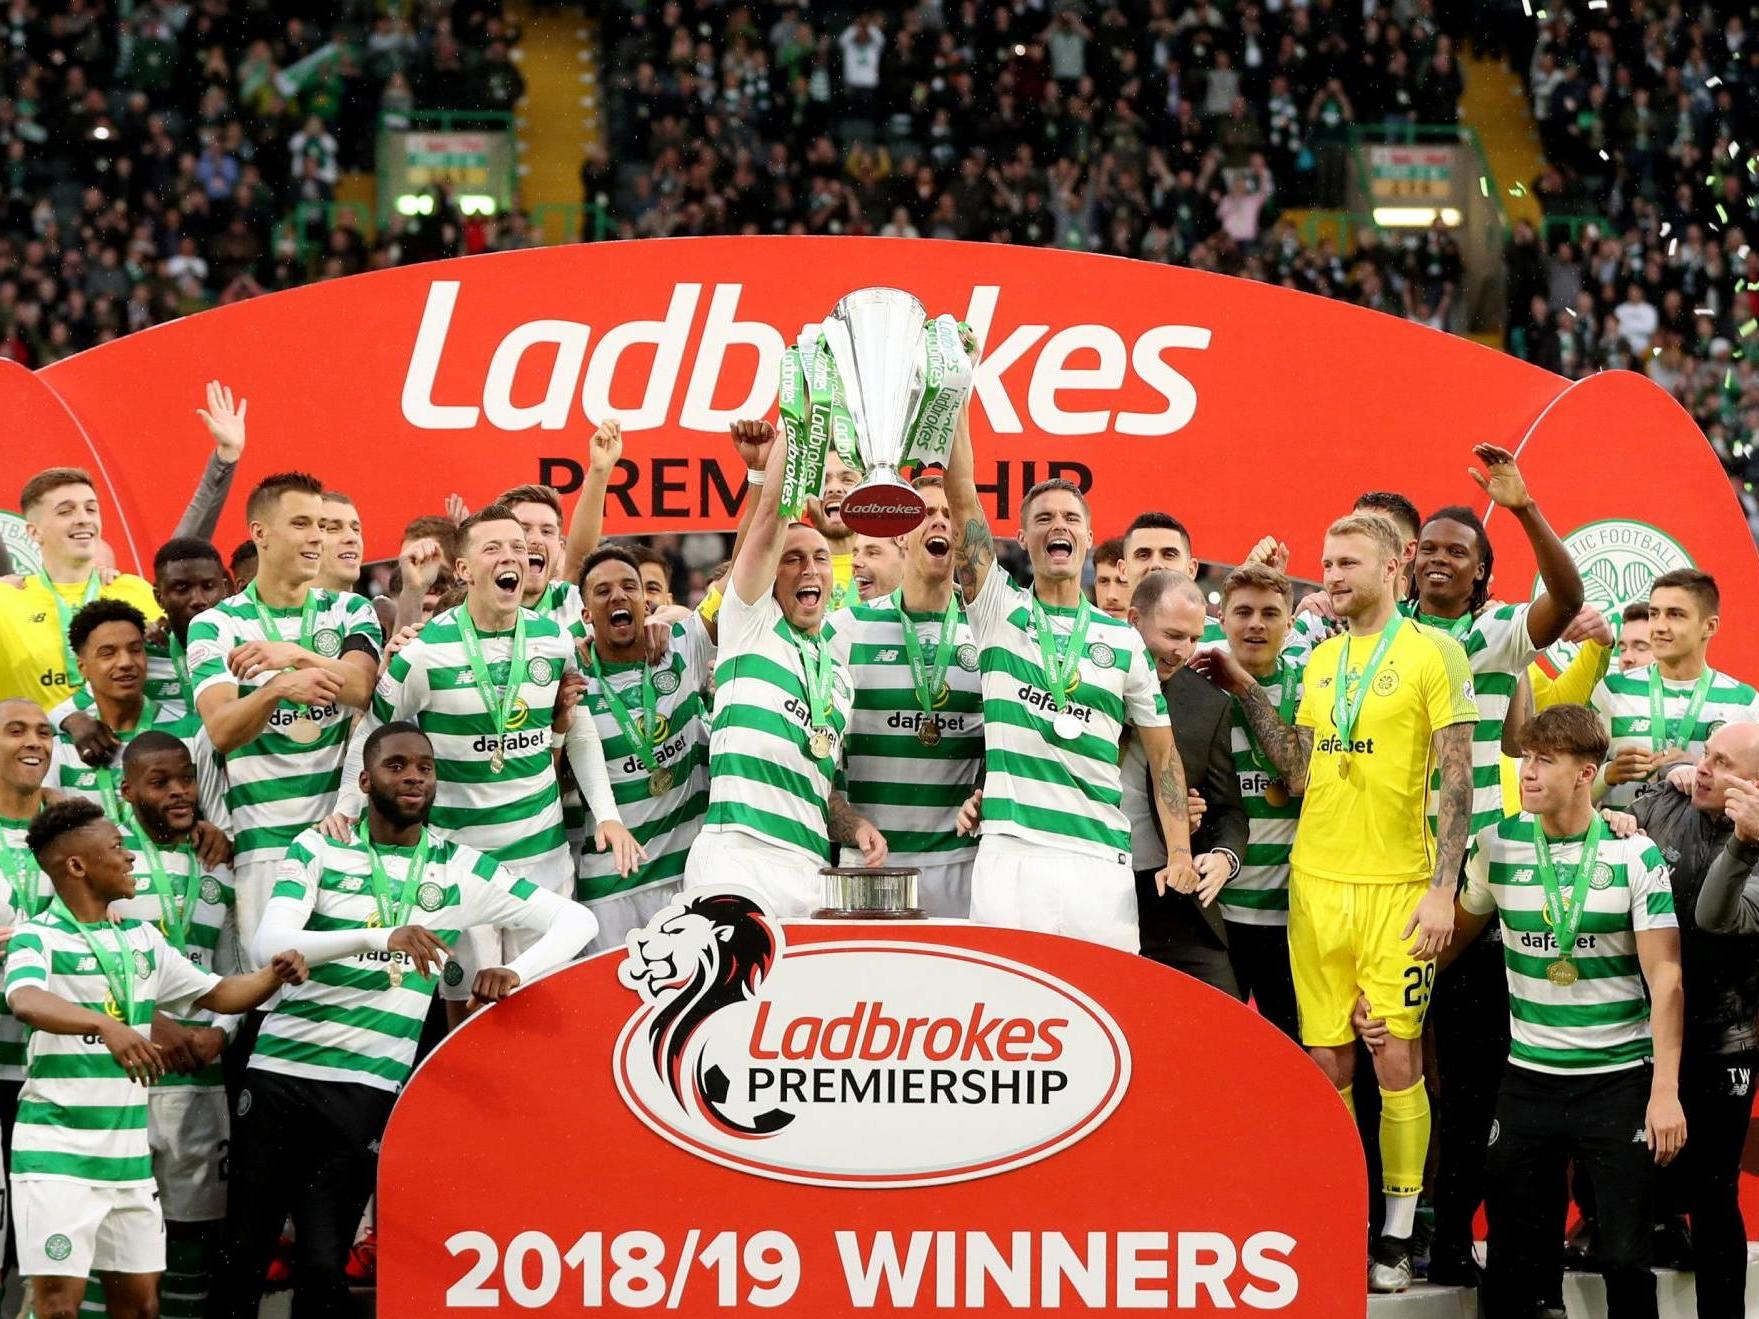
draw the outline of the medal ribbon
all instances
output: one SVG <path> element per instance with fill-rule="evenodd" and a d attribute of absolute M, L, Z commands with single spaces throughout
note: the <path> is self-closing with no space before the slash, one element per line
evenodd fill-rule
<path fill-rule="evenodd" d="M 1447 632 L 1452 638 L 1463 643 L 1475 621 L 1473 615 L 1469 612 L 1453 619 L 1431 616 L 1419 612 L 1414 615 L 1419 623 Z"/>
<path fill-rule="evenodd" d="M 1054 632 L 1035 593 L 1029 597 L 1032 619 L 1037 633 L 1043 673 L 1053 709 L 1062 712 L 1070 678 L 1075 675 L 1085 648 L 1085 641 L 1092 617 L 1092 607 L 1084 596 L 1077 607 L 1073 625 L 1066 640 Z"/>
<path fill-rule="evenodd" d="M 497 739 L 504 738 L 519 691 L 526 679 L 527 668 L 525 654 L 526 633 L 523 609 L 517 614 L 513 631 L 507 684 L 504 689 L 496 687 L 492 682 L 479 637 L 466 605 L 460 605 L 455 614 L 461 642 L 478 688 L 493 722 Z"/>
<path fill-rule="evenodd" d="M 382 861 L 370 838 L 367 819 L 363 816 L 357 828 L 359 842 L 367 854 L 371 868 L 371 880 L 377 915 L 381 927 L 389 931 L 404 926 L 415 903 L 429 857 L 430 841 L 428 831 L 424 828 L 408 865 L 401 889 L 394 904 L 391 895 L 392 884 Z"/>
<path fill-rule="evenodd" d="M 1713 674 L 1708 665 L 1696 681 L 1684 713 L 1678 725 L 1671 727 L 1665 716 L 1665 692 L 1658 665 L 1651 667 L 1648 679 L 1648 695 L 1650 714 L 1650 734 L 1653 751 L 1659 753 L 1676 747 L 1682 749 L 1691 741 L 1711 686 Z"/>
<path fill-rule="evenodd" d="M 1585 912 L 1585 901 L 1604 829 L 1604 821 L 1596 813 L 1585 836 L 1579 861 L 1569 881 L 1571 886 L 1569 894 L 1565 895 L 1543 826 L 1538 819 L 1534 820 L 1534 841 L 1538 863 L 1537 868 L 1545 896 L 1545 913 L 1557 942 L 1559 960 L 1567 961 L 1575 955 L 1578 934 Z"/>
<path fill-rule="evenodd" d="M 117 949 L 106 947 L 94 933 L 96 925 L 90 927 L 74 918 L 58 895 L 49 904 L 49 913 L 68 923 L 81 934 L 97 962 L 110 991 L 111 997 L 122 1011 L 121 1023 L 130 1026 L 135 1025 L 135 978 L 133 974 L 133 951 L 128 945 L 120 925 L 114 920 L 105 921 L 116 937 Z"/>
<path fill-rule="evenodd" d="M 828 729 L 831 724 L 831 680 L 834 667 L 834 656 L 818 637 L 807 637 L 791 625 L 784 622 L 787 637 L 799 652 L 801 659 L 803 689 L 808 701 L 812 726 L 816 729 Z"/>
<path fill-rule="evenodd" d="M 134 833 L 138 838 L 147 862 L 151 884 L 160 904 L 161 914 L 158 926 L 171 945 L 179 952 L 185 951 L 201 887 L 201 870 L 192 845 L 188 840 L 175 849 L 186 858 L 187 868 L 183 894 L 179 898 L 172 886 L 161 850 L 136 816 Z"/>
<path fill-rule="evenodd" d="M 587 648 L 591 667 L 611 713 L 621 731 L 634 747 L 641 762 L 651 773 L 659 768 L 652 732 L 657 726 L 657 694 L 651 667 L 642 660 L 640 691 L 642 710 L 640 723 L 618 692 L 608 682 L 595 644 Z"/>
<path fill-rule="evenodd" d="M 1279 658 L 1278 663 L 1279 674 L 1273 674 L 1270 683 L 1260 682 L 1261 686 L 1277 685 L 1279 689 L 1276 706 L 1279 717 L 1284 723 L 1292 723 L 1296 703 L 1295 698 L 1301 671 L 1296 665 Z M 1273 780 L 1280 780 L 1281 773 L 1263 750 L 1250 723 L 1242 711 L 1239 719 L 1245 731 L 1251 760 L 1254 765 Z"/>
<path fill-rule="evenodd" d="M 195 701 L 190 681 L 184 643 L 173 633 L 169 633 L 167 638 L 169 655 L 178 681 L 180 692 L 189 713 L 196 713 Z"/>
<path fill-rule="evenodd" d="M 246 589 L 244 593 L 252 605 L 265 639 L 280 642 L 285 640 L 277 621 L 261 600 L 254 580 Z M 318 592 L 308 588 L 301 610 L 300 628 L 298 644 L 301 649 L 311 651 L 318 605 Z M 304 717 L 313 718 L 310 707 L 296 707 Z"/>
<path fill-rule="evenodd" d="M 1396 613 L 1383 630 L 1368 662 L 1362 672 L 1354 701 L 1348 699 L 1348 667 L 1352 638 L 1347 636 L 1340 650 L 1335 681 L 1334 718 L 1337 735 L 1344 748 L 1342 754 L 1348 756 L 1355 726 L 1375 675 L 1405 619 Z"/>
<path fill-rule="evenodd" d="M 904 646 L 918 702 L 924 715 L 932 717 L 934 700 L 946 689 L 946 675 L 954 652 L 958 615 L 958 597 L 956 592 L 951 596 L 941 621 L 931 670 L 925 664 L 921 641 L 904 607 L 902 588 L 893 593 L 892 602 L 901 620 Z"/>
<path fill-rule="evenodd" d="M 79 686 L 79 671 L 77 658 L 67 638 L 70 625 L 75 609 L 67 603 L 62 594 L 44 569 L 38 569 L 37 578 L 47 591 L 54 605 L 59 621 L 65 671 L 69 686 Z M 98 574 L 94 570 L 88 577 L 80 603 L 81 608 L 97 599 L 100 589 Z"/>
<path fill-rule="evenodd" d="M 0 868 L 13 892 L 15 906 L 26 914 L 28 920 L 40 914 L 46 905 L 43 890 L 45 877 L 32 856 L 25 848 L 15 848 L 6 841 L 4 829 L 0 829 Z M 29 822 L 19 821 L 21 825 Z"/>

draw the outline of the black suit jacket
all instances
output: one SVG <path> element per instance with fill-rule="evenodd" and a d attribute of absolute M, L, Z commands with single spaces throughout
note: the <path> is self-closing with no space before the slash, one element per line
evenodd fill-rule
<path fill-rule="evenodd" d="M 1242 802 L 1232 752 L 1233 699 L 1202 677 L 1183 667 L 1163 683 L 1163 690 L 1187 786 L 1198 791 L 1208 806 L 1199 829 L 1192 839 L 1193 856 L 1221 848 L 1231 852 L 1238 863 L 1245 858 L 1249 824 Z M 1200 909 L 1206 923 L 1225 947 L 1225 927 L 1217 902 Z M 1144 911 L 1144 940 L 1146 945 L 1155 921 Z M 1177 895 L 1182 901 L 1197 902 L 1187 895 Z M 1150 783 L 1150 800 L 1156 791 Z M 1160 833 L 1158 814 L 1154 825 Z"/>

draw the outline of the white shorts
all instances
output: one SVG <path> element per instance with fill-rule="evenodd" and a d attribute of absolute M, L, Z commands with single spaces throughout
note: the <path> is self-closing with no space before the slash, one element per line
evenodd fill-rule
<path fill-rule="evenodd" d="M 777 918 L 807 917 L 823 905 L 820 873 L 824 863 L 743 832 L 704 829 L 698 836 L 688 858 L 684 881 L 685 890 L 735 882 L 758 892 Z"/>
<path fill-rule="evenodd" d="M 1050 848 L 1009 836 L 989 834 L 981 838 L 972 872 L 970 920 L 975 923 L 1061 934 L 1136 953 L 1141 949 L 1134 875 L 1128 865 L 1079 852 Z"/>
<path fill-rule="evenodd" d="M 229 1119 L 226 1091 L 220 1086 L 182 1086 L 149 1089 L 149 1137 L 155 1178 L 160 1188 L 163 1217 L 172 1222 L 206 1222 L 225 1218 L 227 1200 L 225 1172 L 229 1141 Z"/>
<path fill-rule="evenodd" d="M 587 955 L 624 948 L 626 935 L 632 931 L 643 927 L 663 909 L 674 902 L 684 886 L 685 880 L 681 877 L 644 886 L 638 889 L 609 895 L 583 903 L 599 922 L 599 931 L 585 951 Z"/>
<path fill-rule="evenodd" d="M 965 859 L 945 864 L 919 866 L 919 899 L 926 916 L 937 919 L 967 919 L 971 912 L 971 881 L 973 862 L 969 854 Z M 858 867 L 864 864 L 862 853 L 845 847 L 841 852 L 838 864 L 847 867 Z"/>
<path fill-rule="evenodd" d="M 105 1187 L 59 1179 L 14 1179 L 11 1185 L 19 1269 L 21 1276 L 86 1277 L 95 1271 L 153 1275 L 164 1271 L 166 1257 L 164 1224 L 156 1187 Z"/>

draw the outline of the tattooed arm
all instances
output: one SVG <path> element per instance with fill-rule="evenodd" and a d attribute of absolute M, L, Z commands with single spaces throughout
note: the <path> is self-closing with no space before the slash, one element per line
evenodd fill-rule
<path fill-rule="evenodd" d="M 1170 889 L 1184 894 L 1198 890 L 1201 880 L 1192 858 L 1186 783 L 1182 764 L 1170 727 L 1163 725 L 1156 727 L 1135 727 L 1134 732 L 1140 739 L 1149 764 L 1154 790 L 1154 804 L 1168 856 L 1167 866 L 1156 875 L 1157 891 L 1163 893 Z"/>
<path fill-rule="evenodd" d="M 1435 867 L 1429 887 L 1407 923 L 1403 937 L 1417 936 L 1410 953 L 1420 960 L 1432 960 L 1448 946 L 1453 934 L 1455 892 L 1469 839 L 1472 804 L 1472 776 L 1471 751 L 1474 723 L 1464 722 L 1441 728 L 1432 737 L 1440 770 L 1440 782 Z"/>
<path fill-rule="evenodd" d="M 863 854 L 863 864 L 870 867 L 882 866 L 885 862 L 888 848 L 885 838 L 869 820 L 857 813 L 842 794 L 833 790 L 827 804 L 829 841 L 834 845 L 846 845 L 860 850 Z"/>
<path fill-rule="evenodd" d="M 1300 795 L 1305 793 L 1314 735 L 1312 729 L 1283 722 L 1266 689 L 1253 682 L 1239 694 L 1240 706 L 1259 745 L 1285 780 L 1290 793 Z"/>
<path fill-rule="evenodd" d="M 955 573 L 963 599 L 969 605 L 977 596 L 995 562 L 993 539 L 981 506 L 975 484 L 974 458 L 969 429 L 969 398 L 960 412 L 946 472 L 945 487 L 954 535 L 954 552 Z"/>

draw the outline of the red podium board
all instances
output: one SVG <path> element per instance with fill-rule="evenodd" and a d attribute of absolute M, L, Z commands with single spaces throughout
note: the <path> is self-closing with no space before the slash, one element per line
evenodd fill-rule
<path fill-rule="evenodd" d="M 776 922 L 732 892 L 670 909 L 636 937 L 641 951 L 605 954 L 534 985 L 468 1023 L 417 1071 L 397 1106 L 381 1153 L 379 1314 L 394 1319 L 465 1309 L 581 1314 L 660 1310 L 700 1316 L 765 1309 L 819 1319 L 861 1312 L 1105 1312 L 1141 1308 L 1203 1313 L 1242 1308 L 1357 1319 L 1365 1310 L 1365 1177 L 1359 1141 L 1343 1107 L 1303 1053 L 1243 1005 L 1147 960 L 1060 937 L 953 924 Z"/>

